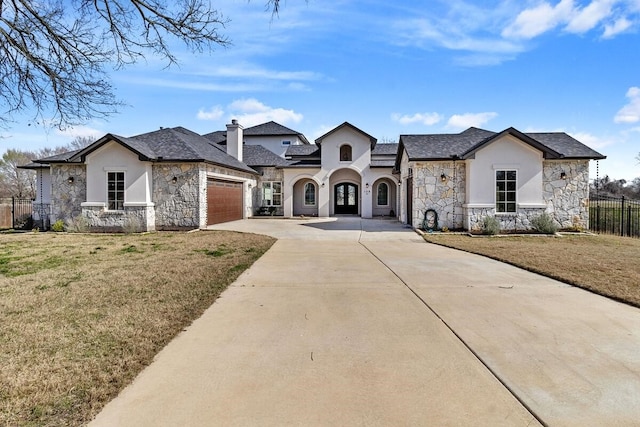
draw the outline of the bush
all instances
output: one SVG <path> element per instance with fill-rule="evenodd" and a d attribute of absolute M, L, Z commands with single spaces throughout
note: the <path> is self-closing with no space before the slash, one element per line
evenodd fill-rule
<path fill-rule="evenodd" d="M 63 221 L 61 219 L 57 219 L 51 226 L 51 230 L 55 232 L 62 232 L 65 230 L 65 226 Z"/>
<path fill-rule="evenodd" d="M 533 229 L 541 233 L 548 234 L 553 234 L 557 232 L 558 228 L 549 214 L 545 212 L 531 220 L 531 225 Z"/>
<path fill-rule="evenodd" d="M 486 216 L 483 221 L 482 230 L 483 234 L 490 235 L 496 235 L 500 233 L 500 222 L 496 217 L 492 216 Z"/>
<path fill-rule="evenodd" d="M 70 219 L 68 225 L 68 231 L 73 232 L 80 233 L 87 232 L 89 227 L 86 219 L 81 215 L 79 215 Z"/>

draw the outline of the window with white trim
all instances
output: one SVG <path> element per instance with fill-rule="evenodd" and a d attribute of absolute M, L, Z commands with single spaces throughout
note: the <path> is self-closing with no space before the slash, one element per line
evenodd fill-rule
<path fill-rule="evenodd" d="M 125 188 L 124 172 L 107 172 L 107 209 L 117 211 L 124 210 Z"/>
<path fill-rule="evenodd" d="M 304 205 L 307 206 L 315 206 L 316 204 L 316 187 L 313 183 L 309 182 L 307 182 L 304 186 Z"/>
<path fill-rule="evenodd" d="M 282 182 L 278 181 L 267 181 L 262 183 L 262 206 L 281 206 L 282 202 Z"/>
<path fill-rule="evenodd" d="M 377 205 L 380 206 L 388 206 L 388 198 L 389 188 L 387 183 L 382 182 L 378 184 L 377 189 Z"/>
<path fill-rule="evenodd" d="M 516 204 L 517 194 L 517 170 L 496 170 L 496 213 L 515 213 L 517 210 Z"/>

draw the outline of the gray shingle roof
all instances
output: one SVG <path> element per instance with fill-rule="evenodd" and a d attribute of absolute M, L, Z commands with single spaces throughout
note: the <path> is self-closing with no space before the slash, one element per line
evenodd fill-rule
<path fill-rule="evenodd" d="M 289 162 L 261 145 L 243 145 L 243 162 L 249 166 L 253 167 L 280 166 L 287 166 Z"/>
<path fill-rule="evenodd" d="M 67 152 L 58 154 L 44 158 L 36 160 L 34 161 L 37 163 L 43 163 L 47 164 L 50 163 L 63 162 L 67 162 L 81 150 L 74 150 Z"/>
<path fill-rule="evenodd" d="M 395 163 L 395 157 L 392 158 L 388 160 L 371 160 L 370 167 L 394 167 Z"/>
<path fill-rule="evenodd" d="M 470 128 L 458 134 L 406 135 L 400 135 L 400 143 L 407 152 L 411 160 L 441 160 L 450 159 L 455 156 L 459 158 L 469 158 L 479 149 L 505 134 L 511 134 L 521 139 L 525 142 L 543 151 L 546 158 L 580 158 L 601 159 L 605 157 L 564 133 L 535 133 L 527 134 L 521 133 L 515 129 L 510 128 L 498 133 L 476 128 Z"/>
<path fill-rule="evenodd" d="M 208 162 L 251 173 L 257 173 L 244 163 L 239 161 L 211 143 L 209 139 L 182 127 L 167 128 L 127 138 L 111 134 L 106 135 L 95 143 L 75 154 L 70 161 L 83 161 L 88 154 L 108 142 L 112 140 L 117 142 L 138 154 L 141 159 L 151 161 L 183 161 Z"/>
<path fill-rule="evenodd" d="M 371 153 L 373 155 L 391 155 L 395 156 L 397 152 L 399 144 L 397 143 L 379 143 L 381 144 L 377 144 Z"/>
<path fill-rule="evenodd" d="M 606 157 L 587 146 L 565 133 L 561 133 L 528 133 L 529 136 L 540 142 L 550 148 L 564 155 L 565 158 L 578 158 L 601 159 Z"/>
<path fill-rule="evenodd" d="M 216 131 L 206 134 L 202 135 L 208 139 L 215 144 L 221 144 L 225 143 L 226 145 L 226 131 Z"/>
<path fill-rule="evenodd" d="M 289 157 L 290 156 L 320 156 L 320 148 L 314 144 L 308 145 L 293 145 L 288 147 L 286 151 L 285 156 Z"/>
<path fill-rule="evenodd" d="M 272 121 L 266 123 L 247 128 L 243 130 L 243 134 L 249 136 L 268 136 L 289 135 L 293 135 L 298 137 L 305 145 L 310 143 L 303 134 L 299 132 L 286 127 L 277 123 Z"/>

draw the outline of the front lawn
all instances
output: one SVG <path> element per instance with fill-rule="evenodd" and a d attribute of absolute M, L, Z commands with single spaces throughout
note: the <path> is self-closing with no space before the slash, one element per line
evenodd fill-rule
<path fill-rule="evenodd" d="M 483 255 L 521 267 L 586 289 L 640 307 L 640 239 L 605 235 L 564 235 L 560 237 L 520 236 L 470 237 L 466 235 L 444 233 L 440 234 L 425 234 L 425 241 Z"/>
<path fill-rule="evenodd" d="M 220 293 L 273 244 L 274 239 L 264 236 L 227 232 L 163 233 L 125 235 L 48 233 L 0 234 L 0 425 L 51 426 L 85 424 L 150 362 L 158 351 L 213 303 Z"/>

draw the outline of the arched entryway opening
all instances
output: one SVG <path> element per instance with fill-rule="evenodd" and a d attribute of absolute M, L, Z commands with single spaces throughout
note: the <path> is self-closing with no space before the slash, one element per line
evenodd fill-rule
<path fill-rule="evenodd" d="M 303 178 L 296 182 L 293 187 L 293 216 L 318 216 L 319 196 L 319 185 L 312 179 Z"/>
<path fill-rule="evenodd" d="M 361 212 L 361 177 L 359 173 L 351 169 L 341 169 L 334 172 L 330 177 L 331 195 L 331 215 L 359 215 Z"/>
<path fill-rule="evenodd" d="M 373 202 L 372 211 L 373 216 L 389 216 L 396 217 L 398 187 L 397 183 L 391 179 L 387 178 L 380 178 L 374 182 L 372 189 L 372 204 Z"/>

